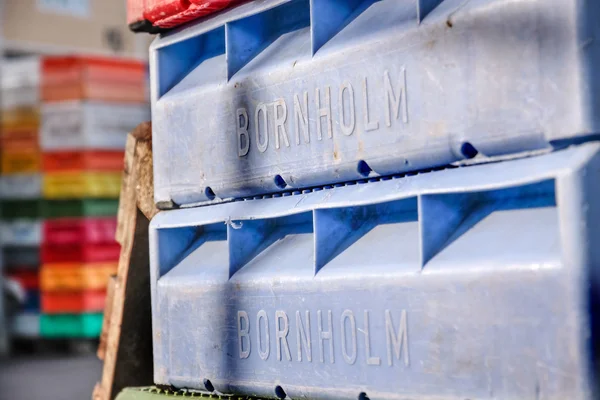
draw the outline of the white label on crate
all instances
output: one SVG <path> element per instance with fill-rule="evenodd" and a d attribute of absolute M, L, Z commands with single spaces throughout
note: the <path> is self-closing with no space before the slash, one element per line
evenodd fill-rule
<path fill-rule="evenodd" d="M 37 6 L 39 11 L 82 18 L 89 18 L 91 14 L 90 0 L 37 0 Z"/>

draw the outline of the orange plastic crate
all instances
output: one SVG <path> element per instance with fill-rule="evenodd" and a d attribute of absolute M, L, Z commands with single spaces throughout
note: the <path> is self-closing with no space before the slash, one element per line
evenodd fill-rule
<path fill-rule="evenodd" d="M 24 129 L 25 130 L 36 130 L 40 127 L 41 116 L 38 108 L 26 107 L 20 107 L 18 108 L 10 109 L 1 111 L 0 123 L 2 128 L 1 131 Z"/>
<path fill-rule="evenodd" d="M 58 152 L 47 152 L 43 154 L 42 170 L 47 172 L 62 171 L 122 171 L 123 167 L 124 152 L 120 151 L 62 151 Z"/>
<path fill-rule="evenodd" d="M 84 291 L 106 289 L 110 276 L 115 275 L 117 271 L 118 265 L 117 261 L 112 263 L 95 263 L 85 264 L 73 263 L 43 264 L 40 273 L 40 287 L 42 291 L 50 292 L 73 291 Z"/>
<path fill-rule="evenodd" d="M 2 151 L 1 158 L 0 171 L 3 175 L 27 173 L 35 173 L 40 171 L 40 153 L 36 150 L 32 150 L 28 151 L 22 151 L 12 152 Z"/>
<path fill-rule="evenodd" d="M 73 100 L 90 100 L 113 101 L 147 103 L 146 92 L 146 65 L 140 61 L 97 57 L 46 57 L 42 62 L 42 85 L 41 92 L 42 100 L 46 102 Z"/>
<path fill-rule="evenodd" d="M 42 292 L 41 297 L 41 309 L 43 313 L 52 314 L 74 313 L 95 312 L 103 311 L 106 299 L 106 290 L 96 290 L 94 291 L 66 292 Z"/>
<path fill-rule="evenodd" d="M 0 146 L 3 152 L 35 151 L 39 151 L 39 137 L 37 131 L 31 131 L 27 130 L 15 135 L 14 131 L 4 132 L 0 135 Z"/>

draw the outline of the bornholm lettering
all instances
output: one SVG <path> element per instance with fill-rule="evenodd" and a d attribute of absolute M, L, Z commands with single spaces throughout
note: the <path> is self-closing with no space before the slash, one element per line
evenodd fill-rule
<path fill-rule="evenodd" d="M 353 310 L 344 310 L 339 317 L 335 319 L 331 310 L 317 310 L 316 314 L 308 310 L 289 313 L 280 309 L 269 315 L 265 310 L 261 310 L 251 319 L 247 311 L 239 310 L 237 314 L 238 346 L 240 359 L 247 359 L 256 353 L 261 360 L 268 360 L 271 355 L 271 347 L 275 348 L 274 356 L 279 361 L 314 362 L 335 363 L 335 347 L 339 346 L 342 354 L 343 362 L 353 366 L 359 358 L 357 341 L 362 340 L 364 344 L 364 357 L 359 357 L 368 365 L 376 366 L 383 365 L 393 366 L 400 362 L 409 367 L 408 325 L 406 309 L 396 312 L 384 310 L 385 332 L 378 331 L 375 335 L 371 332 L 370 311 L 364 309 L 361 322 Z M 372 355 L 371 340 L 385 340 L 387 351 L 385 355 Z M 316 341 L 318 345 L 317 357 L 313 357 L 313 345 Z"/>
<path fill-rule="evenodd" d="M 401 118 L 402 124 L 409 124 L 406 83 L 406 69 L 402 67 L 395 78 L 387 69 L 381 78 L 383 93 L 371 93 L 369 88 L 373 78 L 364 77 L 358 89 L 349 82 L 343 82 L 337 89 L 327 86 L 315 88 L 313 92 L 305 91 L 293 94 L 293 101 L 279 98 L 271 102 L 259 102 L 252 111 L 242 107 L 236 110 L 236 127 L 239 158 L 247 155 L 253 145 L 260 153 L 265 153 L 273 141 L 276 150 L 293 145 L 310 144 L 316 133 L 316 140 L 332 139 L 334 134 L 334 125 L 339 127 L 341 135 L 350 136 L 357 130 L 357 125 L 362 124 L 361 128 L 366 132 L 378 130 L 383 122 L 388 127 Z M 374 103 L 373 96 L 381 96 L 384 108 L 384 121 L 378 121 L 370 110 L 370 104 Z M 363 121 L 357 121 L 356 107 L 362 105 Z M 337 94 L 337 114 L 332 111 L 332 98 Z M 271 120 L 272 126 L 268 127 Z"/>

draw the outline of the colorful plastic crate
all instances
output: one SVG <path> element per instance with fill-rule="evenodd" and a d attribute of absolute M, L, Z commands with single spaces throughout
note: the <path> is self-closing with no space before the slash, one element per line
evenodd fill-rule
<path fill-rule="evenodd" d="M 24 289 L 29 290 L 39 290 L 39 276 L 38 271 L 34 270 L 13 270 L 8 270 L 7 275 L 8 277 L 18 282 Z"/>
<path fill-rule="evenodd" d="M 104 308 L 106 297 L 106 290 L 96 290 L 94 291 L 66 292 L 42 292 L 41 297 L 41 309 L 43 313 L 50 314 L 64 314 L 71 313 L 73 314 L 91 312 L 101 312 Z"/>
<path fill-rule="evenodd" d="M 72 150 L 79 151 L 84 149 L 95 150 L 106 150 L 123 151 L 126 141 L 127 134 L 139 124 L 150 119 L 150 107 L 146 104 L 110 103 L 94 101 L 71 101 L 65 102 L 44 104 L 42 108 L 42 123 L 40 135 L 41 148 L 45 151 L 61 151 Z"/>
<path fill-rule="evenodd" d="M 42 224 L 40 220 L 20 219 L 13 220 L 5 220 L 0 223 L 0 243 L 5 246 L 38 246 L 41 242 Z"/>
<path fill-rule="evenodd" d="M 4 261 L 4 267 L 7 269 L 24 269 L 37 270 L 41 263 L 40 246 L 30 246 L 26 247 L 20 246 L 4 246 L 2 249 Z"/>
<path fill-rule="evenodd" d="M 99 217 L 112 216 L 117 215 L 119 200 L 115 199 L 72 199 L 70 200 L 47 200 L 42 203 L 42 215 L 46 218 L 79 217 Z"/>
<path fill-rule="evenodd" d="M 52 199 L 96 198 L 115 198 L 119 196 L 121 184 L 121 172 L 54 172 L 43 175 L 43 186 L 42 191 L 45 198 Z"/>
<path fill-rule="evenodd" d="M 109 243 L 88 243 L 82 242 L 78 244 L 70 244 L 62 245 L 50 243 L 43 243 L 41 247 L 41 256 L 43 264 L 70 262 L 76 263 L 79 262 L 87 263 L 92 262 L 109 262 L 119 260 L 120 246 L 117 242 Z"/>
<path fill-rule="evenodd" d="M 117 224 L 116 218 L 70 218 L 54 220 L 47 220 L 43 222 L 43 239 L 45 243 L 62 245 L 66 244 L 89 243 L 114 243 Z"/>
<path fill-rule="evenodd" d="M 85 150 L 83 151 L 65 151 L 47 152 L 42 155 L 42 168 L 45 172 L 66 171 L 123 171 L 124 151 L 115 151 Z"/>
<path fill-rule="evenodd" d="M 102 328 L 103 313 L 92 313 L 90 314 L 84 314 L 74 315 L 70 314 L 62 315 L 42 315 L 40 319 L 40 332 L 42 337 L 51 338 L 94 338 L 99 336 Z"/>
<path fill-rule="evenodd" d="M 140 103 L 146 102 L 146 65 L 140 61 L 97 57 L 60 57 L 46 57 L 42 64 L 42 80 L 41 97 L 44 102 L 53 102 L 71 100 L 90 99 L 111 102 L 118 101 Z"/>
<path fill-rule="evenodd" d="M 38 150 L 34 149 L 35 150 L 17 151 L 3 151 L 1 155 L 0 168 L 0 173 L 4 175 L 35 173 L 40 171 L 41 163 L 41 158 Z"/>
<path fill-rule="evenodd" d="M 117 271 L 118 265 L 117 261 L 112 263 L 101 263 L 81 264 L 73 263 L 51 264 L 44 264 L 40 271 L 40 286 L 42 291 L 47 292 L 76 291 L 80 291 L 99 290 L 106 289 L 110 276 L 115 275 Z"/>
<path fill-rule="evenodd" d="M 34 174 L 24 174 L 0 176 L 0 198 L 5 199 L 36 199 L 41 197 L 42 180 L 40 173 Z"/>

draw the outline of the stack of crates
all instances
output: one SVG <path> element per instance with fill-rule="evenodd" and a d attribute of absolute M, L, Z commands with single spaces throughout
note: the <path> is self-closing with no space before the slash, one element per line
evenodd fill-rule
<path fill-rule="evenodd" d="M 19 282 L 26 292 L 26 302 L 21 312 L 11 319 L 11 335 L 15 337 L 35 338 L 39 336 L 39 320 L 40 304 L 38 272 L 39 268 L 39 252 L 41 233 L 41 218 L 38 207 L 41 188 L 40 178 L 41 160 L 39 137 L 40 122 L 39 93 L 40 71 L 40 62 L 38 58 L 24 58 L 4 61 L 2 72 L 2 115 L 0 135 L 1 143 L 1 161 L 0 194 L 2 201 L 2 221 L 0 225 L 0 240 L 5 262 L 5 272 L 7 276 Z"/>
<path fill-rule="evenodd" d="M 154 382 L 162 389 L 186 389 L 227 395 L 287 399 L 600 399 L 600 25 L 600 1 L 429 0 L 266 0 L 246 3 L 160 36 L 151 47 L 153 153 L 155 202 L 161 210 L 150 223 L 150 240 Z M 166 8 L 178 2 L 155 0 Z"/>
<path fill-rule="evenodd" d="M 149 109 L 147 103 L 146 67 L 143 63 L 136 61 L 90 57 L 48 57 L 43 60 L 42 73 L 42 193 L 48 209 L 42 228 L 41 273 L 40 277 L 42 314 L 41 323 L 41 335 L 50 338 L 94 338 L 100 334 L 108 278 L 116 273 L 120 247 L 115 240 L 117 208 L 126 135 L 138 124 L 149 119 Z"/>

